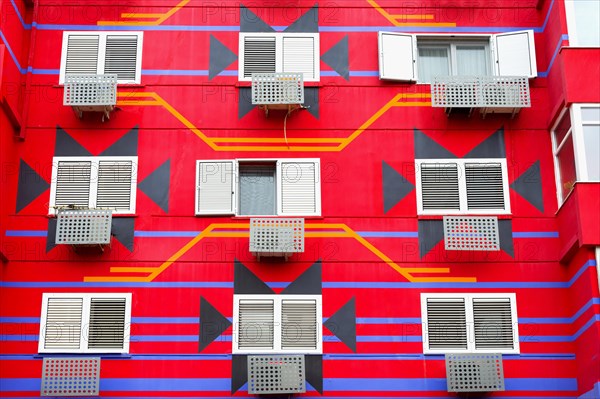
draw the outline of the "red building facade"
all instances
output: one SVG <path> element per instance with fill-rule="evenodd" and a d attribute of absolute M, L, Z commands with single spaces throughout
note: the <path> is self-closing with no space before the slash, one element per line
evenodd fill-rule
<path fill-rule="evenodd" d="M 88 5 L 42 1 L 2 0 L 0 23 L 0 152 L 2 172 L 0 226 L 2 268 L 0 386 L 3 397 L 78 396 L 90 391 L 104 397 L 254 397 L 254 355 L 270 355 L 270 365 L 300 359 L 304 366 L 289 365 L 306 391 L 299 396 L 348 397 L 460 397 L 449 384 L 462 377 L 450 368 L 448 354 L 502 357 L 502 390 L 479 386 L 472 395 L 513 398 L 599 398 L 600 394 L 600 302 L 598 271 L 600 252 L 600 43 L 595 2 L 549 0 L 478 2 L 341 1 L 175 2 L 103 1 Z M 97 103 L 93 113 L 65 93 L 71 75 L 112 75 L 118 80 L 115 103 Z M 68 234 L 56 214 L 89 209 L 109 210 L 109 244 L 81 247 L 68 241 L 93 219 L 71 219 Z M 286 99 L 259 101 L 251 75 L 258 72 L 300 74 L 303 83 L 286 87 Z M 295 241 L 272 258 L 260 245 L 274 245 L 272 235 L 282 231 Z M 54 374 L 73 373 L 72 381 Z M 287 84 L 298 76 L 278 77 Z"/>

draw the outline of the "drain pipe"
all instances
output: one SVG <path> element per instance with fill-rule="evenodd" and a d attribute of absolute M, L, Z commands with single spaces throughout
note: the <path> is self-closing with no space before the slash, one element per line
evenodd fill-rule
<path fill-rule="evenodd" d="M 29 110 L 31 99 L 32 73 L 30 69 L 33 63 L 35 46 L 37 33 L 37 24 L 39 5 L 39 0 L 33 0 L 33 10 L 31 27 L 30 42 L 28 57 L 26 68 L 26 74 L 25 89 L 21 121 L 22 124 L 17 136 L 21 140 L 25 140 L 27 127 Z"/>

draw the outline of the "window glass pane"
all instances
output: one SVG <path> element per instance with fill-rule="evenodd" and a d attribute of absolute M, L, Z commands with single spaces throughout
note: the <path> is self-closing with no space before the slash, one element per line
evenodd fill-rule
<path fill-rule="evenodd" d="M 581 110 L 582 120 L 585 122 L 596 121 L 594 122 L 600 121 L 600 107 L 582 107 Z"/>
<path fill-rule="evenodd" d="M 585 126 L 584 124 L 583 128 L 584 144 L 584 148 L 586 160 L 588 180 L 599 181 L 600 179 L 600 125 L 591 125 Z"/>
<path fill-rule="evenodd" d="M 449 76 L 449 71 L 448 48 L 419 47 L 418 51 L 419 53 L 419 59 L 418 63 L 419 67 L 419 81 L 426 82 L 432 82 L 434 76 Z"/>
<path fill-rule="evenodd" d="M 239 171 L 240 181 L 240 185 L 239 202 L 240 204 L 239 215 L 276 215 L 275 200 L 275 166 L 240 165 Z"/>
<path fill-rule="evenodd" d="M 578 46 L 591 46 L 596 47 L 600 46 L 600 1 L 596 0 L 566 0 L 569 1 L 573 1 L 575 9 L 575 27 Z"/>
<path fill-rule="evenodd" d="M 571 125 L 570 113 L 568 109 L 559 123 L 556 128 L 554 132 L 556 140 L 556 147 L 560 146 L 565 137 L 570 130 Z"/>
<path fill-rule="evenodd" d="M 488 70 L 486 60 L 486 51 L 485 46 L 456 46 L 456 53 L 457 75 L 464 76 L 483 76 L 488 75 Z"/>
<path fill-rule="evenodd" d="M 574 154 L 573 139 L 571 134 L 567 139 L 557 156 L 559 166 L 560 180 L 561 185 L 560 189 L 563 200 L 567 195 L 571 191 L 576 180 L 576 174 Z"/>

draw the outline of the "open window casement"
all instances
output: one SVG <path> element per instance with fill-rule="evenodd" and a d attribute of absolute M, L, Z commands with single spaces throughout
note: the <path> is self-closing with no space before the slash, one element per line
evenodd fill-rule
<path fill-rule="evenodd" d="M 239 40 L 239 81 L 251 81 L 252 73 L 302 73 L 304 82 L 318 82 L 320 78 L 320 72 L 319 33 L 291 33 L 240 33 Z"/>
<path fill-rule="evenodd" d="M 110 209 L 115 214 L 130 214 L 135 213 L 137 178 L 137 157 L 110 157 L 54 157 L 53 163 L 49 213 L 54 215 L 58 208 L 83 209 Z"/>
<path fill-rule="evenodd" d="M 238 354 L 281 353 L 308 354 L 322 354 L 322 297 L 318 295 L 234 295 L 234 310 L 233 353 Z"/>
<path fill-rule="evenodd" d="M 383 32 L 378 32 L 378 39 L 379 63 L 379 73 L 380 79 L 404 81 L 417 81 L 417 43 L 415 35 L 401 33 Z"/>
<path fill-rule="evenodd" d="M 253 216 L 317 216 L 321 214 L 320 181 L 320 163 L 318 159 L 242 159 L 240 160 L 197 161 L 196 200 L 196 215 L 230 215 Z"/>
<path fill-rule="evenodd" d="M 501 76 L 525 76 L 532 78 L 537 77 L 537 71 L 536 56 L 533 30 L 526 30 L 492 35 L 492 48 L 494 52 L 495 66 L 495 74 Z"/>
<path fill-rule="evenodd" d="M 518 323 L 515 294 L 488 294 L 484 293 L 472 294 L 463 294 L 446 293 L 442 294 L 421 294 L 421 301 L 423 325 L 423 346 L 425 354 L 462 353 L 519 353 Z"/>
<path fill-rule="evenodd" d="M 131 293 L 96 293 L 90 294 L 64 293 L 43 294 L 40 327 L 40 335 L 38 349 L 38 353 L 129 353 L 131 310 Z"/>
<path fill-rule="evenodd" d="M 419 76 L 419 46 L 426 46 L 433 49 L 438 44 L 440 52 L 445 47 L 463 47 L 471 45 L 476 41 L 485 45 L 485 57 L 480 58 L 488 65 L 490 59 L 494 61 L 494 65 L 490 72 L 498 76 L 525 76 L 532 78 L 537 76 L 537 71 L 534 38 L 533 30 L 528 30 L 490 35 L 439 35 L 435 34 L 418 35 L 390 32 L 378 32 L 379 70 L 380 79 L 415 82 L 425 77 Z M 446 52 L 443 58 L 448 64 L 448 69 L 445 73 L 455 76 L 461 75 L 456 52 Z M 482 69 L 491 69 L 486 64 Z"/>
<path fill-rule="evenodd" d="M 69 74 L 97 75 L 106 74 L 116 74 L 118 83 L 126 83 L 139 84 L 141 80 L 141 65 L 143 38 L 143 32 L 87 32 L 64 32 L 61 57 L 61 64 L 59 78 L 59 84 L 64 84 L 65 76 Z"/>

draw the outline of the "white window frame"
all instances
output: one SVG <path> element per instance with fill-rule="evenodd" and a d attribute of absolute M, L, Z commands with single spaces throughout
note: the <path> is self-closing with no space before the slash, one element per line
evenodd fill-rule
<path fill-rule="evenodd" d="M 461 159 L 415 159 L 416 185 L 417 205 L 418 215 L 480 215 L 484 214 L 503 215 L 511 213 L 507 163 L 505 158 L 465 158 Z M 458 165 L 459 194 L 460 206 L 460 210 L 448 209 L 424 210 L 422 200 L 421 171 L 421 163 L 456 164 Z M 465 163 L 494 164 L 501 164 L 503 187 L 505 209 L 486 209 L 468 210 L 467 201 L 466 179 L 465 168 Z"/>
<path fill-rule="evenodd" d="M 232 354 L 323 354 L 322 317 L 322 295 L 265 295 L 241 294 L 239 295 L 234 295 L 233 316 L 232 350 Z M 257 348 L 240 349 L 238 346 L 239 330 L 239 306 L 240 300 L 272 300 L 274 305 L 274 332 L 273 349 Z M 316 301 L 316 332 L 317 342 L 316 349 L 282 349 L 282 304 L 283 300 L 312 300 Z"/>
<path fill-rule="evenodd" d="M 241 158 L 243 159 L 211 160 L 196 160 L 196 170 L 195 211 L 195 216 L 216 215 L 229 214 L 242 217 L 269 216 L 321 216 L 321 183 L 320 158 L 272 158 L 250 159 Z M 275 192 L 276 213 L 273 215 L 239 215 L 240 194 L 239 185 L 240 184 L 239 175 L 240 164 L 263 163 L 271 163 L 275 163 L 276 194 Z M 217 212 L 206 211 L 199 209 L 199 189 L 198 191 L 200 177 L 198 173 L 200 164 L 206 162 L 233 162 L 233 170 L 231 171 L 235 176 L 233 183 L 233 208 L 232 212 L 221 213 Z M 315 163 L 315 206 L 316 212 L 307 214 L 287 213 L 283 212 L 282 207 L 282 191 L 281 187 L 282 183 L 281 175 L 281 163 Z"/>
<path fill-rule="evenodd" d="M 311 37 L 314 41 L 314 49 L 313 53 L 314 67 L 313 78 L 304 77 L 304 82 L 320 82 L 320 44 L 319 33 L 275 32 L 271 33 L 259 32 L 239 32 L 238 80 L 242 82 L 251 82 L 251 77 L 244 77 L 244 58 L 245 38 L 249 37 L 266 38 L 275 37 L 275 47 L 276 61 L 275 72 L 278 73 L 283 72 L 283 41 L 285 37 Z"/>
<path fill-rule="evenodd" d="M 436 36 L 435 38 L 440 40 L 425 40 L 427 36 L 418 35 L 417 38 L 417 74 L 420 62 L 419 48 L 443 48 L 447 50 L 448 58 L 448 62 L 449 76 L 459 76 L 457 72 L 458 67 L 457 60 L 457 46 L 466 47 L 475 47 L 484 46 L 486 69 L 486 76 L 490 76 L 495 75 L 493 66 L 492 65 L 492 55 L 490 45 L 492 38 L 491 36 L 478 40 L 478 37 L 467 38 L 469 37 L 460 38 L 442 39 Z M 418 80 L 418 83 L 430 84 L 434 82 L 428 82 L 424 80 Z"/>
<path fill-rule="evenodd" d="M 52 169 L 52 175 L 50 192 L 49 211 L 49 215 L 54 215 L 58 212 L 55 204 L 56 200 L 56 194 L 58 170 L 59 162 L 65 161 L 82 162 L 91 162 L 90 189 L 88 206 L 90 210 L 96 208 L 99 165 L 100 161 L 132 161 L 132 175 L 130 193 L 130 209 L 126 210 L 113 210 L 113 215 L 127 215 L 135 213 L 136 205 L 138 158 L 137 156 L 100 156 L 90 157 L 86 156 L 82 157 L 59 156 L 53 158 Z"/>
<path fill-rule="evenodd" d="M 577 26 L 576 13 L 575 4 L 575 0 L 564 0 L 569 41 L 569 47 L 597 48 L 599 46 L 580 45 L 579 40 Z"/>
<path fill-rule="evenodd" d="M 97 74 L 104 74 L 104 68 L 106 52 L 106 42 L 108 36 L 137 36 L 136 76 L 134 81 L 126 80 L 118 80 L 118 84 L 141 84 L 141 78 L 142 55 L 143 43 L 143 31 L 64 31 L 62 43 L 60 68 L 59 77 L 59 83 L 60 85 L 64 84 L 65 79 L 68 38 L 71 35 L 94 36 L 99 36 L 99 41 Z"/>
<path fill-rule="evenodd" d="M 420 293 L 421 305 L 422 329 L 423 354 L 430 354 L 461 353 L 489 353 L 520 354 L 520 348 L 516 299 L 516 293 L 471 293 L 467 294 L 463 293 Z M 465 310 L 467 333 L 467 349 L 463 350 L 454 348 L 448 349 L 428 349 L 428 341 L 427 300 L 432 298 L 464 299 L 465 303 Z M 511 314 L 513 330 L 513 349 L 475 349 L 475 335 L 473 305 L 473 299 L 481 299 L 494 299 L 509 298 L 511 306 Z"/>
<path fill-rule="evenodd" d="M 132 298 L 132 293 L 43 293 L 42 298 L 42 304 L 40 322 L 40 330 L 38 344 L 38 353 L 129 353 L 130 343 L 131 314 Z M 48 298 L 82 298 L 83 302 L 81 328 L 80 349 L 48 349 L 44 348 L 45 327 L 47 318 Z M 89 331 L 91 300 L 96 298 L 111 299 L 125 299 L 124 347 L 121 349 L 96 349 L 87 347 L 89 341 L 88 337 Z"/>
<path fill-rule="evenodd" d="M 558 158 L 558 154 L 565 144 L 569 137 L 572 137 L 573 144 L 576 174 L 576 182 L 596 182 L 599 180 L 591 180 L 588 174 L 587 159 L 583 131 L 583 126 L 600 126 L 600 120 L 594 121 L 583 121 L 582 114 L 582 110 L 587 108 L 600 109 L 600 103 L 573 103 L 570 108 L 565 108 L 560 114 L 553 126 L 551 134 L 555 172 L 555 177 L 557 192 L 557 196 L 559 204 L 563 203 L 569 195 L 568 194 L 563 197 L 561 187 L 562 186 Z M 569 131 L 559 144 L 556 139 L 556 129 L 566 113 L 570 114 L 571 126 Z"/>
<path fill-rule="evenodd" d="M 537 76 L 537 67 L 534 34 L 533 30 L 523 30 L 496 34 L 462 34 L 456 35 L 422 34 L 413 35 L 397 32 L 378 32 L 379 38 L 379 71 L 380 79 L 388 79 L 393 80 L 415 82 L 419 84 L 428 84 L 432 83 L 420 80 L 418 72 L 419 68 L 419 58 L 418 51 L 419 45 L 425 45 L 434 44 L 451 46 L 472 44 L 477 45 L 485 44 L 487 50 L 488 70 L 489 76 L 504 76 L 500 72 L 500 61 L 505 59 L 505 57 L 500 57 L 498 48 L 498 39 L 512 35 L 522 34 L 527 36 L 528 46 L 530 72 L 526 75 L 529 79 Z M 382 48 L 382 35 L 394 35 L 411 37 L 412 52 L 395 57 L 407 57 L 412 56 L 413 68 L 413 76 L 400 77 L 392 76 L 386 76 L 382 68 L 384 54 L 387 54 L 391 50 Z M 456 64 L 456 57 L 449 53 L 450 70 L 452 77 L 452 71 L 457 69 L 451 66 Z"/>

